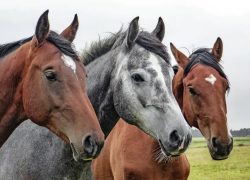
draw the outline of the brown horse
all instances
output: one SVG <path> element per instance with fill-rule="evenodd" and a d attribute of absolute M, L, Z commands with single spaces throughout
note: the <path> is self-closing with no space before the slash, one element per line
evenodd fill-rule
<path fill-rule="evenodd" d="M 20 123 L 27 119 L 31 119 L 36 124 L 46 127 L 67 142 L 71 144 L 75 160 L 90 158 L 97 156 L 103 144 L 104 136 L 102 132 L 95 113 L 86 92 L 85 82 L 86 72 L 77 54 L 73 48 L 71 42 L 74 38 L 78 27 L 78 20 L 76 15 L 72 24 L 61 33 L 61 36 L 54 32 L 49 30 L 48 9 L 40 17 L 36 26 L 35 35 L 29 38 L 0 46 L 0 85 L 1 89 L 0 94 L 0 147 Z"/>
<path fill-rule="evenodd" d="M 108 137 L 105 141 L 104 147 L 97 159 L 93 160 L 92 165 L 92 169 L 93 179 L 98 180 L 156 180 L 169 179 L 173 180 L 182 179 L 187 179 L 189 172 L 189 164 L 187 159 L 185 155 L 180 155 L 179 157 L 175 157 L 168 162 L 168 158 L 164 155 L 157 141 L 152 138 L 136 127 L 127 123 L 120 119 L 113 129 Z"/>
<path fill-rule="evenodd" d="M 208 140 L 208 146 L 213 159 L 223 159 L 227 158 L 232 148 L 232 138 L 228 133 L 226 115 L 226 109 L 225 94 L 229 86 L 227 78 L 218 63 L 222 55 L 222 42 L 219 37 L 214 45 L 211 52 L 207 49 L 200 49 L 195 52 L 188 59 L 184 54 L 177 50 L 173 44 L 171 44 L 171 49 L 180 67 L 173 81 L 173 91 L 183 112 L 186 117 L 190 125 L 198 128 Z M 92 164 L 92 169 L 93 175 L 96 180 L 101 179 L 141 179 L 145 180 L 180 179 L 187 179 L 189 174 L 190 168 L 188 161 L 185 155 L 172 158 L 165 155 L 161 150 L 157 142 L 137 128 L 126 123 L 120 120 L 106 140 L 105 145 L 101 154 Z"/>
<path fill-rule="evenodd" d="M 173 84 L 174 94 L 190 126 L 198 128 L 207 141 L 207 142 L 211 157 L 215 160 L 222 160 L 227 158 L 233 147 L 233 139 L 227 126 L 227 109 L 225 97 L 226 92 L 229 90 L 229 82 L 226 75 L 223 71 L 221 66 L 219 63 L 221 59 L 223 50 L 223 44 L 221 39 L 218 37 L 212 49 L 202 48 L 197 50 L 191 54 L 189 58 L 184 55 L 183 53 L 176 49 L 174 45 L 171 42 L 171 50 L 180 67 L 177 73 Z"/>

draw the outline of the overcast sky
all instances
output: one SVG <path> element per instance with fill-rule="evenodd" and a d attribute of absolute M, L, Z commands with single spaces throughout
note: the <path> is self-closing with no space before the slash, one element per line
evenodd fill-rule
<path fill-rule="evenodd" d="M 46 9 L 50 9 L 49 17 L 51 29 L 61 32 L 64 28 L 70 24 L 75 13 L 79 15 L 80 27 L 75 42 L 77 50 L 81 50 L 92 41 L 97 40 L 99 35 L 102 37 L 108 36 L 108 32 L 116 32 L 122 26 L 127 27 L 128 23 L 136 16 L 140 16 L 139 25 L 144 29 L 149 31 L 153 30 L 160 15 L 163 19 L 166 26 L 166 34 L 163 42 L 169 47 L 169 42 L 172 42 L 179 48 L 188 55 L 188 51 L 184 47 L 188 48 L 191 53 L 193 49 L 200 47 L 211 47 L 219 35 L 222 39 L 224 44 L 223 65 L 231 83 L 231 91 L 227 97 L 228 107 L 228 119 L 229 127 L 233 129 L 246 128 L 250 128 L 250 70 L 250 4 L 249 0 L 239 0 L 235 1 L 229 0 L 211 0 L 207 1 L 195 0 L 149 0 L 66 0 L 21 0 L 10 0 L 0 4 L 0 44 L 16 40 L 30 36 L 34 34 L 35 26 L 39 17 Z"/>

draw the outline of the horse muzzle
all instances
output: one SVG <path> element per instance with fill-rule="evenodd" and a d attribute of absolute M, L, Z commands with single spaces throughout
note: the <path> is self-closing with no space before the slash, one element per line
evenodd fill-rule
<path fill-rule="evenodd" d="M 214 137 L 215 138 L 212 138 L 211 142 L 208 143 L 208 146 L 210 154 L 212 158 L 212 159 L 217 160 L 222 160 L 227 159 L 229 155 L 233 148 L 233 138 L 231 137 L 228 144 L 224 144 L 220 143 L 219 139 Z"/>
<path fill-rule="evenodd" d="M 175 129 L 174 131 L 170 133 L 170 135 L 169 140 L 164 142 L 164 143 L 159 139 L 158 141 L 164 153 L 168 156 L 178 156 L 182 154 L 188 147 L 192 139 L 191 133 L 189 133 L 185 136 L 181 136 Z"/>
<path fill-rule="evenodd" d="M 99 154 L 104 144 L 104 141 L 98 141 L 95 135 L 88 135 L 83 138 L 82 143 L 80 147 L 74 144 L 75 143 L 70 143 L 71 148 L 73 153 L 73 157 L 75 161 L 84 160 L 84 161 L 88 161 L 93 159 L 97 157 Z"/>

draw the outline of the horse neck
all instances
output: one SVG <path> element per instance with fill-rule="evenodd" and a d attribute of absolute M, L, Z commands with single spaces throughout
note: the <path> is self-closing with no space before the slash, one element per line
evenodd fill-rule
<path fill-rule="evenodd" d="M 107 137 L 110 132 L 117 122 L 119 118 L 119 116 L 116 111 L 114 107 L 113 96 L 113 90 L 111 86 L 112 82 L 111 83 L 114 72 L 116 59 L 117 55 L 113 54 L 110 52 L 98 58 L 91 63 L 86 66 L 88 76 L 87 81 L 87 90 L 89 98 L 93 106 L 99 120 L 102 130 L 104 133 L 106 137 Z"/>
<path fill-rule="evenodd" d="M 23 70 L 25 66 L 25 58 L 28 56 L 23 52 L 25 52 L 23 48 L 18 48 L 18 49 L 2 58 L 0 61 L 0 85 L 1 89 L 0 94 L 0 136 L 0 148 L 14 130 L 22 121 L 26 119 L 23 108 L 22 101 L 22 78 Z"/>

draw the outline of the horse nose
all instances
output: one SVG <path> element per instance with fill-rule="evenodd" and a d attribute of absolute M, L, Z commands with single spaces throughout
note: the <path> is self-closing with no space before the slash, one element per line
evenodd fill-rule
<path fill-rule="evenodd" d="M 169 146 L 172 151 L 177 153 L 178 154 L 182 153 L 186 150 L 192 139 L 192 137 L 191 133 L 187 133 L 187 134 L 183 136 L 182 133 L 177 130 L 173 130 L 169 135 Z"/>
<path fill-rule="evenodd" d="M 219 144 L 219 139 L 215 137 L 213 137 L 212 140 L 212 144 L 214 148 L 218 148 Z"/>
<path fill-rule="evenodd" d="M 220 142 L 219 138 L 215 137 L 213 137 L 212 140 L 212 144 L 214 148 L 218 151 L 221 151 L 219 150 L 223 148 L 223 146 L 227 148 L 224 148 L 226 151 L 229 147 L 231 143 L 232 145 L 231 140 L 231 138 L 229 142 L 229 143 L 224 145 Z"/>
<path fill-rule="evenodd" d="M 177 130 L 173 130 L 170 134 L 169 137 L 169 141 L 173 149 L 177 149 L 181 143 L 183 139 L 179 134 Z"/>
<path fill-rule="evenodd" d="M 95 158 L 100 152 L 104 144 L 104 141 L 99 141 L 98 143 L 97 137 L 94 135 L 87 135 L 83 140 L 84 153 L 89 157 L 91 157 Z"/>
<path fill-rule="evenodd" d="M 172 156 L 173 155 L 178 155 L 184 152 L 188 146 L 191 140 L 190 135 L 189 137 L 189 133 L 187 136 L 183 136 L 178 130 L 173 130 L 169 135 L 169 140 L 168 142 L 169 146 L 168 146 L 170 151 L 171 151 Z"/>
<path fill-rule="evenodd" d="M 220 138 L 213 137 L 212 140 L 212 144 L 214 152 L 213 156 L 214 156 L 213 158 L 217 160 L 218 159 L 226 159 L 230 153 L 233 147 L 233 139 L 231 136 L 228 144 L 222 144 L 219 139 Z"/>

